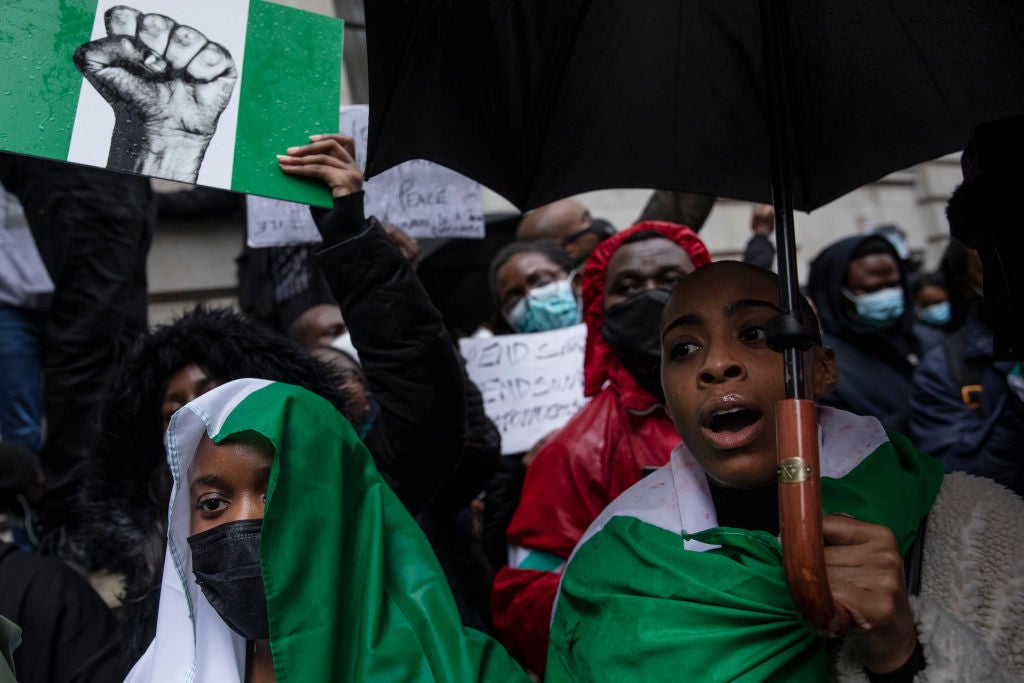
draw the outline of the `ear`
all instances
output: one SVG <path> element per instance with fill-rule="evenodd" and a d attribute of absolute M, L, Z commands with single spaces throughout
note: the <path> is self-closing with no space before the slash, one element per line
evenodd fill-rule
<path fill-rule="evenodd" d="M 839 380 L 839 374 L 836 367 L 834 350 L 830 347 L 822 345 L 814 349 L 813 378 L 813 386 L 815 397 L 825 396 L 833 392 Z"/>

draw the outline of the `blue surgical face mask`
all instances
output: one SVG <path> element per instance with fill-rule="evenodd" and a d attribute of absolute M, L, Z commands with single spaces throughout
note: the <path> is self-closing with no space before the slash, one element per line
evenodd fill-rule
<path fill-rule="evenodd" d="M 579 308 L 572 290 L 570 279 L 563 279 L 531 289 L 526 297 L 521 298 L 505 316 L 507 321 L 516 333 L 531 333 L 559 329 L 579 323 L 581 319 Z"/>
<path fill-rule="evenodd" d="M 855 305 L 857 316 L 866 323 L 874 327 L 885 329 L 893 326 L 904 313 L 904 294 L 901 287 L 890 287 L 866 294 L 855 296 L 844 289 L 844 293 Z"/>
<path fill-rule="evenodd" d="M 944 325 L 951 320 L 951 309 L 949 301 L 944 301 L 924 307 L 919 311 L 918 318 L 920 322 L 930 325 L 939 326 Z"/>

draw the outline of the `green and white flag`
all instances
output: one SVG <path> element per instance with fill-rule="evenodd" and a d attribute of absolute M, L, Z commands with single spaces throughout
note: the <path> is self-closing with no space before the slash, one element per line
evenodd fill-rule
<path fill-rule="evenodd" d="M 336 131 L 341 79 L 342 21 L 258 0 L 6 0 L 0 20 L 0 62 L 5 66 L 0 73 L 0 146 L 3 150 L 329 207 L 331 193 L 321 184 L 283 175 L 275 158 L 290 146 L 306 143 L 310 134 Z"/>
<path fill-rule="evenodd" d="M 705 472 L 682 444 L 672 454 L 670 462 L 622 494 L 594 522 L 575 549 L 564 574 L 554 612 L 545 681 L 555 683 L 563 681 L 684 680 L 707 681 L 824 681 L 827 663 L 826 642 L 803 625 L 794 609 L 785 580 L 780 542 L 765 531 L 719 527 Z M 903 554 L 907 551 L 938 492 L 945 472 L 940 462 L 918 451 L 902 435 L 885 432 L 877 420 L 819 407 L 823 513 L 844 512 L 866 522 L 890 527 Z"/>
<path fill-rule="evenodd" d="M 168 519 L 168 544 L 164 563 L 156 637 L 128 675 L 128 683 L 240 683 L 245 680 L 246 642 L 221 619 L 196 583 L 188 541 L 192 508 L 187 472 L 204 435 L 218 443 L 235 440 L 262 441 L 275 453 L 268 480 L 260 544 L 260 564 L 268 611 L 269 641 L 277 680 L 296 682 L 359 681 L 527 683 L 529 678 L 498 643 L 482 633 L 463 626 L 445 576 L 423 532 L 379 474 L 370 455 L 349 422 L 328 401 L 298 386 L 256 379 L 239 379 L 218 387 L 185 406 L 173 416 L 165 439 L 173 482 Z"/>

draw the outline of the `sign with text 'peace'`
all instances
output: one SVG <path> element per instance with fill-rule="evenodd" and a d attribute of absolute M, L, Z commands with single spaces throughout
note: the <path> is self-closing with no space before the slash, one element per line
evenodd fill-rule
<path fill-rule="evenodd" d="M 478 183 L 444 167 L 425 160 L 411 160 L 369 179 L 364 184 L 364 209 L 367 216 L 375 216 L 383 223 L 394 225 L 417 239 L 436 238 L 483 238 L 484 234 L 481 189 Z M 248 197 L 247 202 L 247 245 L 253 248 L 319 243 L 321 237 L 305 205 L 257 197 Z M 362 168 L 365 162 L 368 120 L 368 107 L 364 105 L 347 105 L 340 108 L 339 131 L 353 138 L 356 146 L 356 162 Z"/>
<path fill-rule="evenodd" d="M 497 426 L 502 436 L 502 454 L 524 453 L 550 431 L 560 428 L 587 402 L 583 395 L 583 364 L 586 334 L 585 323 L 567 328 L 541 333 L 505 335 L 486 338 L 466 338 L 460 340 L 460 349 L 466 360 L 468 375 L 481 391 L 486 414 Z"/>
<path fill-rule="evenodd" d="M 342 21 L 260 0 L 5 0 L 0 19 L 0 109 L 0 150 L 330 207 L 330 193 L 322 183 L 285 176 L 279 169 L 275 156 L 291 146 L 307 143 L 309 135 L 335 129 L 340 98 Z"/>

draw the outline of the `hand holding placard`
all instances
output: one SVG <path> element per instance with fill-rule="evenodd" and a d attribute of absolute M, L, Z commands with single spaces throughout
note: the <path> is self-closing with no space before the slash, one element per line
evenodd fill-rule
<path fill-rule="evenodd" d="M 310 136 L 310 144 L 288 148 L 286 155 L 278 155 L 278 164 L 282 171 L 290 175 L 320 178 L 331 190 L 332 196 L 337 198 L 363 190 L 363 174 L 355 160 L 355 144 L 351 137 L 338 134 L 322 134 Z"/>
<path fill-rule="evenodd" d="M 144 14 L 127 6 L 116 6 L 107 11 L 104 18 L 108 36 L 80 46 L 73 55 L 76 67 L 114 109 L 115 125 L 107 164 L 108 168 L 195 183 L 208 145 L 216 129 L 218 119 L 229 101 L 238 76 L 231 55 L 221 46 L 208 40 L 202 33 L 160 14 Z"/>

